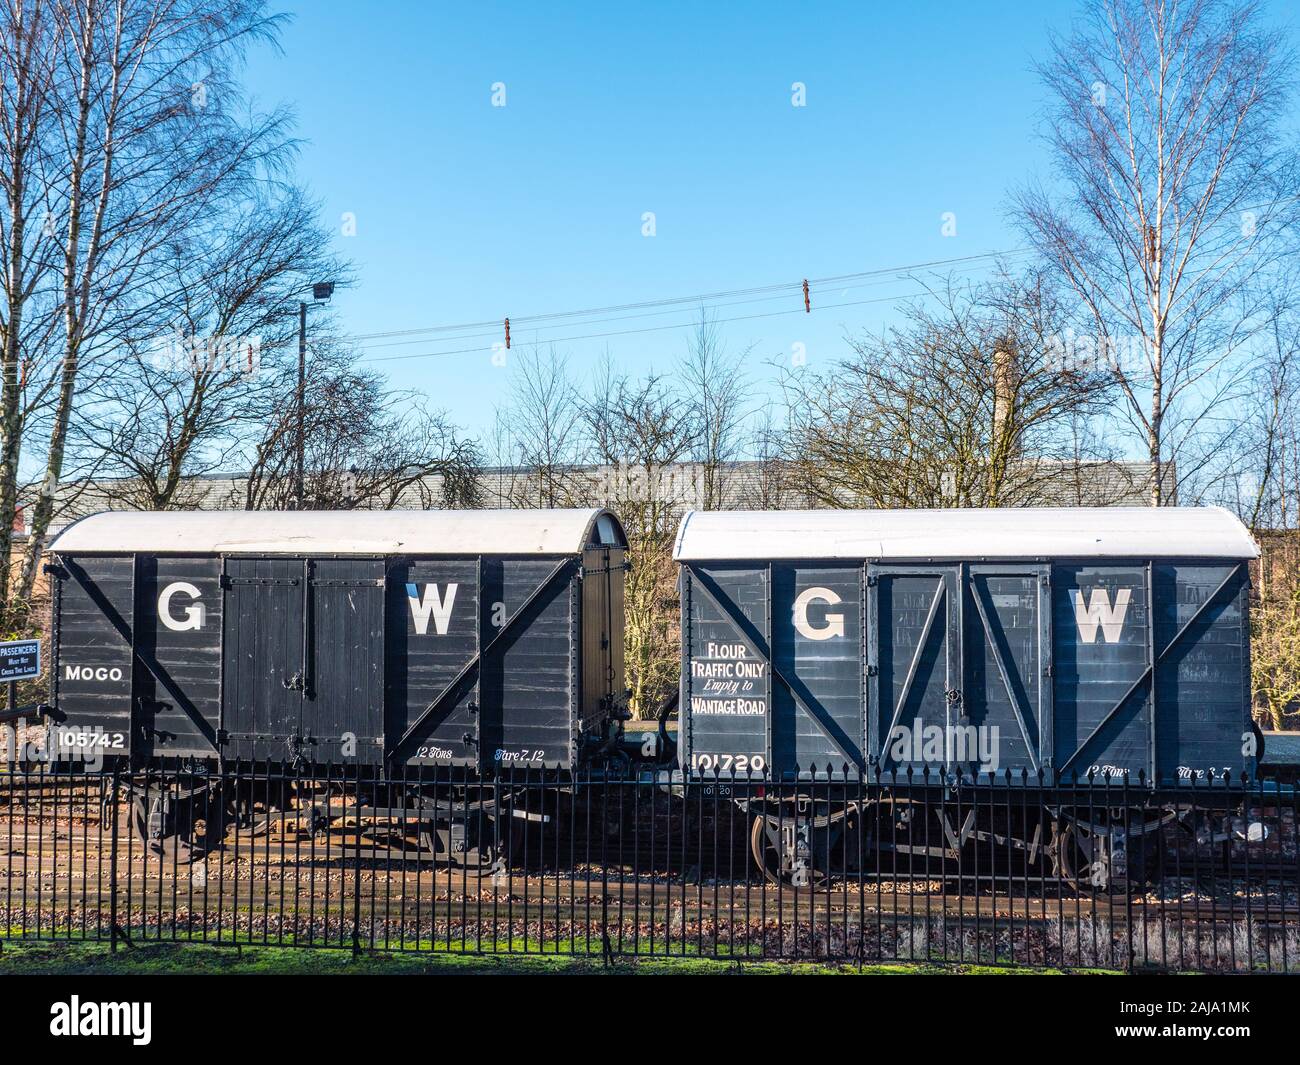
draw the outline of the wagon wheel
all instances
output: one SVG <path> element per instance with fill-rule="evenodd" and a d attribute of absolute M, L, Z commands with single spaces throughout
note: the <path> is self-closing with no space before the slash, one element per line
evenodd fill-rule
<path fill-rule="evenodd" d="M 1162 833 L 1160 829 L 1147 833 L 1130 835 L 1126 874 L 1116 874 L 1112 867 L 1112 853 L 1106 836 L 1090 832 L 1081 825 L 1067 821 L 1056 832 L 1053 848 L 1053 874 L 1064 880 L 1077 894 L 1138 894 L 1158 880 L 1158 853 Z"/>
<path fill-rule="evenodd" d="M 218 788 L 206 795 L 202 793 L 172 800 L 169 808 L 164 811 L 156 809 L 158 804 L 163 802 L 164 794 L 157 791 L 136 792 L 129 800 L 126 812 L 127 829 L 135 835 L 146 851 L 167 860 L 182 864 L 202 859 L 207 853 L 220 847 L 232 816 Z"/>
<path fill-rule="evenodd" d="M 853 865 L 856 846 L 856 810 L 841 810 L 813 817 L 755 815 L 750 833 L 751 851 L 757 864 L 771 883 L 796 888 L 819 890 L 829 887 L 833 877 L 843 872 L 844 858 Z M 855 845 L 845 854 L 845 830 Z"/>
<path fill-rule="evenodd" d="M 1076 893 L 1086 894 L 1104 887 L 1109 875 L 1103 861 L 1094 861 L 1091 855 L 1091 837 L 1077 830 L 1073 824 L 1067 823 L 1056 828 L 1053 849 L 1053 875 L 1066 882 Z"/>

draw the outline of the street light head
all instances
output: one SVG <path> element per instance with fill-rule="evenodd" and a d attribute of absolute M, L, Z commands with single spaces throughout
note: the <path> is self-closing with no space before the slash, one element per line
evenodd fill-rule
<path fill-rule="evenodd" d="M 334 283 L 330 282 L 314 283 L 312 289 L 313 295 L 313 299 L 317 301 L 327 301 L 331 298 L 334 288 Z"/>

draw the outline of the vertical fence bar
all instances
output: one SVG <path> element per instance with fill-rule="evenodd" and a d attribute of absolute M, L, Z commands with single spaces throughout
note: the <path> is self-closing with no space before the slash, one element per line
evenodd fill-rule
<path fill-rule="evenodd" d="M 120 784 L 119 771 L 115 764 L 113 771 L 112 784 L 109 809 L 111 822 L 110 827 L 110 951 L 116 954 L 119 929 L 118 902 L 118 879 L 117 872 L 118 850 L 118 825 L 117 808 Z"/>
<path fill-rule="evenodd" d="M 1292 782 L 1291 789 L 1291 852 L 1294 857 L 1292 861 L 1291 901 L 1286 902 L 1291 925 L 1300 924 L 1300 794 Z M 1282 932 L 1283 938 L 1287 938 L 1291 929 L 1283 925 Z M 1282 805 L 1281 796 L 1278 804 L 1280 818 Z M 1281 839 L 1277 847 L 1282 848 Z"/>

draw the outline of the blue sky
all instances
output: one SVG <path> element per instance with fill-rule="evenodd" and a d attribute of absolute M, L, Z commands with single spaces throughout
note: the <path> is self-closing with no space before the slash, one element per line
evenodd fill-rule
<path fill-rule="evenodd" d="M 302 176 L 336 230 L 338 250 L 356 262 L 359 283 L 333 300 L 340 329 L 354 335 L 498 320 L 852 273 L 1015 248 L 1020 242 L 1008 210 L 1008 188 L 1046 166 L 1033 130 L 1044 99 L 1031 69 L 1051 30 L 1065 30 L 1079 9 L 1075 0 L 898 3 L 575 5 L 392 2 L 380 5 L 316 0 L 291 6 L 280 54 L 258 53 L 248 68 L 247 86 L 261 104 L 290 103 L 298 114 Z M 474 433 L 486 429 L 523 352 L 497 366 L 487 351 L 391 359 L 491 345 L 474 330 L 363 341 L 361 357 L 385 368 L 396 385 L 423 390 Z M 844 335 L 879 328 L 914 285 L 888 277 L 868 287 L 817 290 L 811 316 L 793 296 L 786 315 L 723 324 L 725 340 L 734 351 L 750 347 L 755 380 L 771 377 L 765 360 L 786 358 L 801 343 L 813 365 L 845 353 Z M 557 340 L 580 376 L 607 350 L 628 371 L 669 367 L 686 346 L 685 327 L 580 341 L 564 337 L 689 322 L 699 309 L 688 306 L 673 314 L 598 324 L 559 323 L 544 331 L 517 326 L 512 343 Z M 717 310 L 719 319 L 787 308 L 780 300 Z M 806 84 L 806 107 L 791 106 L 794 82 Z M 493 107 L 493 83 L 504 83 L 506 107 Z M 655 236 L 642 236 L 644 213 L 655 215 Z M 355 216 L 355 236 L 341 235 L 345 212 Z M 868 299 L 880 302 L 829 310 L 822 306 Z M 947 212 L 955 215 L 956 235 L 942 234 Z"/>

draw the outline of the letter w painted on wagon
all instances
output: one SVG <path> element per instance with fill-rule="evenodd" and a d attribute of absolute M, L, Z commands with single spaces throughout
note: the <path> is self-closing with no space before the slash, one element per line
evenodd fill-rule
<path fill-rule="evenodd" d="M 1119 641 L 1131 596 L 1132 588 L 1117 588 L 1113 607 L 1107 590 L 1103 588 L 1093 588 L 1085 608 L 1083 593 L 1080 589 L 1073 592 L 1076 621 L 1081 642 L 1091 644 L 1096 642 L 1098 627 L 1102 630 L 1104 642 L 1114 643 Z"/>
<path fill-rule="evenodd" d="M 436 584 L 425 584 L 422 596 L 417 585 L 413 583 L 407 583 L 406 588 L 416 634 L 427 635 L 430 618 L 434 621 L 436 635 L 446 635 L 458 587 L 456 583 L 447 584 L 445 597 Z"/>

